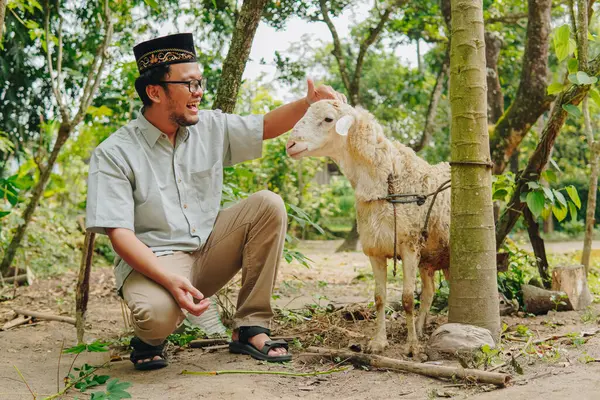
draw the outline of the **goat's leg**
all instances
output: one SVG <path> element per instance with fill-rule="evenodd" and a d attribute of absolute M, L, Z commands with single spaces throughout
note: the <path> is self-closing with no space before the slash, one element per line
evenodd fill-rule
<path fill-rule="evenodd" d="M 372 338 L 367 347 L 367 352 L 374 353 L 381 353 L 386 348 L 388 344 L 387 340 L 385 315 L 386 295 L 387 267 L 387 259 L 384 257 L 369 257 L 373 271 L 375 280 L 375 302 L 377 314 L 376 321 L 377 330 L 374 338 Z"/>
<path fill-rule="evenodd" d="M 403 285 L 402 302 L 405 313 L 408 334 L 407 345 L 407 354 L 415 356 L 420 353 L 420 349 L 415 327 L 414 308 L 414 296 L 417 270 L 419 263 L 420 256 L 418 252 L 405 246 L 404 245 L 400 252 L 403 263 Z"/>
<path fill-rule="evenodd" d="M 420 308 L 416 328 L 417 337 L 421 338 L 423 335 L 424 328 L 429 310 L 430 310 L 433 299 L 435 283 L 434 280 L 435 269 L 425 267 L 420 269 L 420 273 L 422 284 L 422 288 Z"/>

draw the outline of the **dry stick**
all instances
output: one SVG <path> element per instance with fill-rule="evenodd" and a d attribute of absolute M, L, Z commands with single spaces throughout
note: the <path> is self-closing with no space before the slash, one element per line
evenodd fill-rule
<path fill-rule="evenodd" d="M 33 399 L 35 400 L 36 398 L 36 396 L 29 385 L 20 371 L 14 364 L 13 366 L 21 378 L 22 380 L 25 384 L 32 395 Z"/>
<path fill-rule="evenodd" d="M 13 328 L 17 326 L 24 325 L 31 321 L 33 319 L 29 316 L 25 317 L 20 318 L 22 319 L 16 318 L 4 324 L 0 330 L 8 330 Z"/>
<path fill-rule="evenodd" d="M 471 380 L 475 380 L 481 383 L 487 383 L 499 386 L 505 386 L 511 381 L 511 376 L 506 374 L 456 367 L 442 366 L 418 363 L 400 360 L 381 356 L 358 353 L 342 350 L 328 349 L 316 347 L 308 347 L 307 351 L 320 354 L 322 356 L 348 358 L 353 361 L 374 367 L 415 373 L 427 376 L 442 378 L 458 378 Z"/>
<path fill-rule="evenodd" d="M 60 349 L 58 362 L 57 369 L 57 392 L 60 391 L 60 363 L 64 346 L 64 338 L 61 344 L 61 349 Z"/>
<path fill-rule="evenodd" d="M 210 339 L 200 339 L 191 341 L 188 345 L 192 348 L 201 348 L 209 346 L 229 344 L 230 340 L 229 338 L 212 338 Z M 271 340 L 292 340 L 298 338 L 295 336 L 276 336 L 271 338 Z"/>
<path fill-rule="evenodd" d="M 78 343 L 80 344 L 84 342 L 85 320 L 89 296 L 89 284 L 95 237 L 95 233 L 91 232 L 86 232 L 84 242 L 84 247 L 78 278 L 76 294 L 76 327 Z"/>
<path fill-rule="evenodd" d="M 228 374 L 247 374 L 270 375 L 290 376 L 299 377 L 315 376 L 335 373 L 336 372 L 344 372 L 350 369 L 350 367 L 346 367 L 344 368 L 340 368 L 332 369 L 325 371 L 319 371 L 303 373 L 294 372 L 276 371 L 236 370 L 207 371 L 195 371 L 183 370 L 180 374 L 187 375 L 195 375 L 212 376 Z"/>
<path fill-rule="evenodd" d="M 74 318 L 42 313 L 28 310 L 14 308 L 13 311 L 18 314 L 25 316 L 30 316 L 39 319 L 43 319 L 48 320 L 68 323 L 73 325 L 77 324 Z"/>
<path fill-rule="evenodd" d="M 524 347 L 521 349 L 519 353 L 514 359 L 515 360 L 519 358 L 524 355 L 527 348 L 532 344 L 533 336 L 530 336 Z M 503 367 L 507 365 L 507 361 L 493 367 L 488 370 L 488 372 L 492 372 Z"/>
<path fill-rule="evenodd" d="M 535 345 L 540 344 L 549 341 L 553 340 L 552 341 L 563 338 L 568 337 L 572 335 L 572 333 L 566 333 L 568 334 L 554 335 L 541 339 L 537 340 L 532 343 Z M 587 332 L 581 332 L 581 338 L 593 336 L 599 333 L 600 333 L 600 329 L 595 331 Z"/>

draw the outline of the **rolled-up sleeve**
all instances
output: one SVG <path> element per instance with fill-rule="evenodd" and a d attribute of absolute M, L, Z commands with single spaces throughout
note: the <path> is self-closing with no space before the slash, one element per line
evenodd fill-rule
<path fill-rule="evenodd" d="M 225 114 L 224 165 L 228 166 L 236 164 L 241 162 L 262 157 L 263 129 L 263 125 L 264 115 L 254 115 L 242 116 L 229 114 Z"/>
<path fill-rule="evenodd" d="M 124 228 L 134 231 L 134 205 L 132 185 L 126 174 L 126 166 L 115 155 L 111 155 L 109 151 L 99 147 L 94 151 L 90 162 L 88 180 L 88 189 L 86 211 L 86 229 L 99 234 L 106 234 L 105 228 Z"/>

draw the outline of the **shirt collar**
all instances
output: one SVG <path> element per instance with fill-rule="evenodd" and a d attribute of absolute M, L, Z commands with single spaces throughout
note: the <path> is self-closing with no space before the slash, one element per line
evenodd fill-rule
<path fill-rule="evenodd" d="M 139 112 L 136 121 L 139 128 L 150 147 L 153 147 L 163 133 L 150 122 L 147 120 L 143 114 L 144 109 L 142 107 Z M 185 127 L 179 127 L 177 134 L 177 141 L 186 141 L 189 136 L 189 130 Z"/>

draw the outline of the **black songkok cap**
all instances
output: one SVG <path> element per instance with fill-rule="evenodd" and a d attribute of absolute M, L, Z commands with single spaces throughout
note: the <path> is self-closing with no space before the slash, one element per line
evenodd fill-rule
<path fill-rule="evenodd" d="M 140 74 L 150 69 L 160 65 L 165 65 L 189 62 L 194 62 L 197 60 L 192 33 L 180 33 L 157 38 L 137 44 L 133 49 L 137 64 Z"/>

